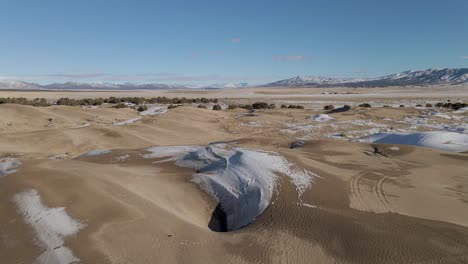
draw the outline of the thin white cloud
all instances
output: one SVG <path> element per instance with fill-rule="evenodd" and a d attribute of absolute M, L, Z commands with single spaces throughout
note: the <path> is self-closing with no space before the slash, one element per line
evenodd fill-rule
<path fill-rule="evenodd" d="M 301 55 L 288 55 L 286 56 L 277 56 L 276 55 L 275 60 L 282 61 L 301 61 L 305 59 L 305 56 Z"/>
<path fill-rule="evenodd" d="M 468 56 L 462 56 L 462 59 L 468 59 Z"/>
<path fill-rule="evenodd" d="M 229 39 L 231 43 L 240 43 L 241 42 L 241 38 L 239 37 L 234 37 Z"/>

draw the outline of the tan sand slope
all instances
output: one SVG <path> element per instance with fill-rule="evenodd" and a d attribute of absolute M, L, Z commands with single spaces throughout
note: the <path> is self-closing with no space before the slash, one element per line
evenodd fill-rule
<path fill-rule="evenodd" d="M 0 178 L 0 245 L 0 259 L 6 263 L 34 263 L 45 251 L 60 257 L 60 263 L 69 263 L 74 259 L 64 257 L 63 250 L 67 249 L 82 263 L 464 263 L 468 262 L 468 176 L 466 172 L 468 154 L 448 152 L 402 145 L 385 145 L 351 142 L 354 136 L 331 139 L 326 135 L 343 131 L 356 131 L 356 137 L 371 129 L 408 129 L 415 124 L 397 123 L 407 118 L 416 119 L 426 110 L 383 108 L 360 109 L 334 114 L 332 123 L 319 123 L 308 118 L 323 111 L 278 109 L 258 112 L 258 116 L 241 117 L 245 110 L 215 111 L 190 107 L 180 107 L 158 116 L 145 116 L 130 125 L 112 126 L 115 122 L 135 118 L 139 113 L 129 109 L 100 108 L 96 109 L 56 106 L 41 108 L 13 105 L 0 105 L 0 158 L 14 158 L 22 163 L 14 165 L 16 171 Z M 215 232 L 228 211 L 221 210 L 209 191 L 193 181 L 195 173 L 209 178 L 226 171 L 241 173 L 249 163 L 268 164 L 254 155 L 230 152 L 233 148 L 277 155 L 299 170 L 307 170 L 315 175 L 309 186 L 299 196 L 297 184 L 291 177 L 294 171 L 286 171 L 275 165 L 266 179 L 276 178 L 269 206 L 247 226 L 232 232 Z M 225 146 L 214 152 L 188 152 L 179 156 L 190 164 L 178 162 L 174 155 L 147 157 L 149 146 L 201 146 L 203 150 L 210 142 L 227 142 Z M 29 190 L 36 191 L 45 212 L 55 212 L 57 218 L 38 218 L 33 222 L 27 220 L 14 197 Z M 62 244 L 44 242 L 42 234 L 66 234 Z M 458 126 L 457 120 L 434 119 L 431 115 L 425 125 L 435 122 Z M 305 145 L 290 150 L 290 143 L 304 137 Z M 435 129 L 419 125 L 416 130 Z M 239 192 L 239 198 L 246 194 L 259 192 Z M 96 150 L 93 155 L 81 155 L 92 150 Z M 70 223 L 80 227 L 70 230 Z M 255 176 L 266 172 L 255 170 Z M 353 120 L 367 120 L 361 124 Z M 52 220 L 57 225 L 48 225 Z"/>

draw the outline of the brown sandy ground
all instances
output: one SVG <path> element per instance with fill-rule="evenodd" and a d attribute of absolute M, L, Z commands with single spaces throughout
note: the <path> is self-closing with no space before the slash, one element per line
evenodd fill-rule
<path fill-rule="evenodd" d="M 313 110 L 277 110 L 261 111 L 255 117 L 238 117 L 245 110 L 214 111 L 189 107 L 180 107 L 158 116 L 146 117 L 130 125 L 115 127 L 112 123 L 138 116 L 135 110 L 110 108 L 88 109 L 60 106 L 41 108 L 13 105 L 0 105 L 0 157 L 17 157 L 23 163 L 17 172 L 0 178 L 0 257 L 6 263 L 32 263 L 42 251 L 35 242 L 33 230 L 24 221 L 12 200 L 15 194 L 28 189 L 36 189 L 47 207 L 65 207 L 68 214 L 87 225 L 82 231 L 65 239 L 65 245 L 84 263 L 468 263 L 468 177 L 466 169 L 468 154 L 447 152 L 409 146 L 375 145 L 323 139 L 313 134 L 303 147 L 292 149 L 288 147 L 298 136 L 283 131 L 287 122 L 314 124 L 304 119 L 320 112 Z M 214 232 L 208 226 L 217 203 L 190 181 L 193 170 L 176 167 L 173 162 L 155 163 L 141 157 L 145 147 L 163 145 L 205 145 L 213 141 L 232 141 L 231 145 L 276 152 L 320 176 L 299 200 L 294 186 L 282 177 L 270 207 L 250 225 L 240 230 L 226 233 Z M 334 114 L 336 120 L 368 119 L 384 125 L 386 116 L 395 120 L 420 114 L 420 109 L 367 109 L 354 109 L 350 112 Z M 111 153 L 90 157 L 78 157 L 83 153 L 95 149 L 114 149 Z M 334 127 L 322 127 L 319 133 L 333 132 Z M 261 126 L 249 126 L 248 122 L 258 122 Z M 56 155 L 63 155 L 55 161 L 48 158 Z M 307 136 L 310 131 L 302 131 L 300 136 Z M 88 122 L 91 126 L 74 128 Z"/>

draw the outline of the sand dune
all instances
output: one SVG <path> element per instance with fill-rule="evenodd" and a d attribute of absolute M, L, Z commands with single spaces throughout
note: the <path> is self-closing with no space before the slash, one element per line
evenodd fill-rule
<path fill-rule="evenodd" d="M 242 109 L 215 111 L 188 105 L 167 110 L 162 114 L 140 114 L 135 110 L 104 106 L 93 109 L 63 106 L 38 107 L 0 104 L 0 224 L 0 260 L 7 263 L 157 263 L 468 263 L 468 185 L 466 144 L 465 113 L 430 109 L 373 107 L 367 110 L 353 106 L 349 111 L 332 113 L 322 123 L 325 112 L 320 108 L 259 110 L 253 115 Z M 437 112 L 452 118 L 443 118 L 431 112 Z M 272 96 L 284 92 L 271 89 Z M 263 91 L 249 90 L 258 96 Z M 294 95 L 301 97 L 302 89 Z M 234 91 L 215 91 L 228 94 Z M 155 108 L 150 113 L 161 112 Z"/>

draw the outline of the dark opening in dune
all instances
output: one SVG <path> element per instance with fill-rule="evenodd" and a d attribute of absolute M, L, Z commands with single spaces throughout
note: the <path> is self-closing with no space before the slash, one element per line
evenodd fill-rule
<path fill-rule="evenodd" d="M 209 223 L 208 226 L 212 231 L 219 232 L 228 232 L 227 217 L 227 216 L 223 209 L 220 202 L 218 204 L 213 212 Z"/>

